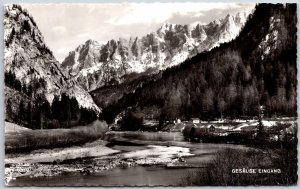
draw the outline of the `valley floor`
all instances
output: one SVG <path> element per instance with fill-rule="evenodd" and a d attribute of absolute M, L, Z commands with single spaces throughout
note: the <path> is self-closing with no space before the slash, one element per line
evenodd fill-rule
<path fill-rule="evenodd" d="M 78 172 L 84 174 L 90 174 L 99 173 L 117 167 L 130 167 L 140 165 L 163 165 L 174 166 L 183 161 L 183 157 L 194 155 L 189 152 L 189 148 L 177 146 L 151 145 L 147 145 L 135 144 L 138 146 L 119 146 L 107 147 L 108 142 L 102 140 L 98 140 L 84 145 L 65 148 L 45 149 L 37 150 L 33 151 L 29 154 L 7 154 L 5 160 L 5 173 L 7 184 L 12 179 L 16 179 L 22 177 L 29 177 L 29 178 L 45 176 L 50 177 L 70 173 Z"/>
<path fill-rule="evenodd" d="M 185 141 L 182 132 L 171 132 L 113 131 L 109 131 L 102 137 L 90 142 L 86 142 L 65 147 L 55 148 L 43 148 L 31 150 L 30 152 L 24 152 L 12 151 L 5 154 L 5 179 L 8 186 L 17 186 L 23 183 L 30 183 L 32 180 L 32 185 L 39 185 L 35 178 L 46 177 L 55 182 L 58 178 L 71 177 L 82 178 L 83 174 L 87 180 L 81 182 L 89 182 L 89 178 L 98 185 L 102 185 L 99 181 L 92 180 L 101 174 L 102 181 L 106 177 L 111 174 L 110 170 L 116 170 L 112 173 L 117 175 L 121 181 L 126 183 L 126 179 L 120 175 L 128 171 L 135 176 L 134 170 L 137 170 L 144 174 L 156 179 L 153 183 L 165 185 L 169 184 L 163 180 L 157 181 L 157 178 L 143 166 L 150 167 L 154 170 L 158 169 L 163 172 L 165 171 L 166 175 L 174 173 L 177 177 L 172 179 L 178 180 L 183 170 L 197 169 L 205 167 L 218 152 L 229 148 L 234 149 L 240 152 L 246 152 L 255 149 L 244 145 L 232 144 L 196 143 Z M 48 136 L 47 131 L 36 131 L 24 128 L 15 124 L 6 123 L 5 135 L 6 139 L 6 147 L 13 144 L 17 144 L 16 141 L 12 141 L 13 136 L 20 136 L 15 139 L 22 139 L 30 133 L 34 133 L 34 137 L 38 133 L 44 133 L 44 136 Z M 255 125 L 254 121 L 242 122 L 238 125 L 233 126 L 238 130 L 247 124 L 251 125 Z M 112 180 L 106 183 L 111 186 L 119 185 Z M 52 132 L 64 131 L 67 137 L 70 131 L 61 130 L 51 131 Z M 221 130 L 223 123 L 208 123 L 218 125 Z M 127 170 L 126 168 L 141 167 L 141 168 Z M 48 181 L 43 181 L 40 185 L 47 184 Z M 287 122 L 291 122 L 292 119 L 283 119 Z M 134 179 L 130 182 L 134 183 L 139 180 Z M 265 127 L 273 127 L 273 124 Z M 180 126 L 177 130 L 183 130 Z M 172 172 L 168 169 L 174 169 Z M 175 127 L 180 125 L 174 124 Z"/>

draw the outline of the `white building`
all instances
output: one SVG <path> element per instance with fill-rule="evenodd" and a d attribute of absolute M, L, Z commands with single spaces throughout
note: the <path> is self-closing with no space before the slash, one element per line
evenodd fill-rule
<path fill-rule="evenodd" d="M 200 119 L 198 118 L 191 118 L 192 123 L 200 123 Z"/>

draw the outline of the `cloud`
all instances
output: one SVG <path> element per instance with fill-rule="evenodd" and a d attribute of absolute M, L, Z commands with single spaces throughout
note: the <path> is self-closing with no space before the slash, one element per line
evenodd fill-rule
<path fill-rule="evenodd" d="M 52 29 L 55 34 L 63 34 L 67 32 L 66 28 L 63 26 L 54 26 Z"/>
<path fill-rule="evenodd" d="M 21 4 L 32 15 L 43 35 L 46 43 L 53 52 L 55 56 L 58 60 L 63 60 L 68 54 L 68 52 L 73 50 L 79 45 L 84 43 L 89 39 L 106 42 L 112 39 L 135 37 L 140 37 L 157 30 L 164 22 L 179 24 L 188 24 L 196 22 L 201 23 L 208 23 L 217 18 L 224 18 L 228 13 L 233 14 L 248 7 L 254 7 L 254 3 L 250 4 L 240 3 L 214 3 L 192 2 L 186 2 L 164 3 L 157 2 L 155 3 L 100 3 L 94 4 L 90 3 L 82 4 L 63 3 L 51 4 Z"/>
<path fill-rule="evenodd" d="M 187 12 L 181 13 L 183 12 L 177 12 L 173 13 L 171 17 L 167 20 L 170 23 L 182 24 L 195 23 L 207 24 L 212 21 L 218 19 L 226 17 L 227 14 L 235 15 L 237 13 L 242 11 L 246 11 L 254 8 L 254 4 L 224 4 L 224 6 L 221 2 L 219 6 L 215 6 L 214 10 L 213 8 L 209 6 L 206 10 L 196 11 Z"/>
<path fill-rule="evenodd" d="M 197 3 L 187 2 L 185 3 L 141 3 L 127 4 L 123 4 L 124 8 L 123 10 L 124 14 L 120 14 L 112 17 L 105 22 L 114 25 L 126 25 L 142 23 L 153 23 L 164 22 L 171 18 L 175 14 L 183 16 L 189 15 L 189 14 L 193 13 L 195 18 L 203 15 L 203 12 L 207 12 L 212 11 L 212 12 L 217 9 L 223 11 L 227 9 L 236 9 L 246 5 L 245 4 L 229 3 Z"/>
<path fill-rule="evenodd" d="M 90 33 L 81 33 L 75 36 L 78 38 L 82 38 L 93 39 L 95 37 L 94 34 Z"/>
<path fill-rule="evenodd" d="M 95 6 L 94 5 L 89 5 L 88 12 L 89 14 L 90 12 L 90 14 L 94 12 L 95 8 Z"/>

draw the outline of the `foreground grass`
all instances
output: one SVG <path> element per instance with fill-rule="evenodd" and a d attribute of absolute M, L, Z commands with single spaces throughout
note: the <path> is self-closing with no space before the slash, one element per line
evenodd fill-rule
<path fill-rule="evenodd" d="M 105 122 L 96 121 L 92 124 L 87 126 L 83 126 L 69 129 L 60 129 L 38 130 L 24 130 L 10 131 L 5 133 L 5 153 L 18 153 L 27 152 L 38 149 L 45 148 L 66 147 L 74 145 L 77 145 L 92 141 L 102 137 L 107 130 L 108 126 Z"/>

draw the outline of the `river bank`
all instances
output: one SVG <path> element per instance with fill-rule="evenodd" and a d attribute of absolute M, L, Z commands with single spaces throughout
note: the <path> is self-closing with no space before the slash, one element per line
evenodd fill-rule
<path fill-rule="evenodd" d="M 162 168 L 166 172 L 172 172 L 179 177 L 182 170 L 200 168 L 212 158 L 217 151 L 228 148 L 236 148 L 246 150 L 249 148 L 241 145 L 225 144 L 209 144 L 193 143 L 181 140 L 181 133 L 158 133 L 136 132 L 110 132 L 109 135 L 112 140 L 105 141 L 100 139 L 83 145 L 63 148 L 47 149 L 34 150 L 29 154 L 20 153 L 6 154 L 5 163 L 5 173 L 6 183 L 11 186 L 18 186 L 18 184 L 32 180 L 34 185 L 38 184 L 36 179 L 43 178 L 48 178 L 45 180 L 40 180 L 41 184 L 49 180 L 67 177 L 77 177 L 81 176 L 87 179 L 93 178 L 99 174 L 103 176 L 112 172 L 122 179 L 121 175 L 125 172 L 130 172 L 136 169 L 139 171 L 145 170 L 150 178 L 157 176 L 146 168 L 151 166 L 154 170 Z M 107 183 L 107 185 L 114 185 L 114 183 Z M 125 139 L 129 137 L 130 143 Z M 137 136 L 134 138 L 131 136 Z"/>
<path fill-rule="evenodd" d="M 188 148 L 184 147 L 176 146 L 152 145 L 148 144 L 135 144 L 138 146 L 123 146 L 123 148 L 103 140 L 98 140 L 84 145 L 64 148 L 48 149 L 44 149 L 32 151 L 30 154 L 7 154 L 5 160 L 5 176 L 7 182 L 22 177 L 26 177 L 30 178 L 37 177 L 50 177 L 77 172 L 84 174 L 94 174 L 113 169 L 113 168 L 118 167 L 147 166 L 155 165 L 168 166 L 190 166 L 183 164 L 185 157 L 193 155 Z"/>

